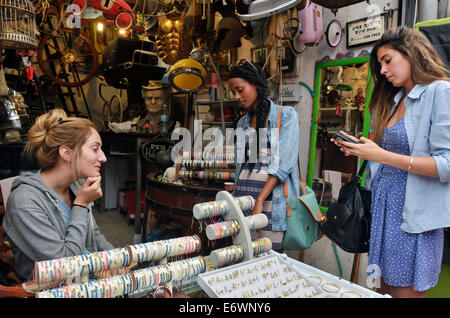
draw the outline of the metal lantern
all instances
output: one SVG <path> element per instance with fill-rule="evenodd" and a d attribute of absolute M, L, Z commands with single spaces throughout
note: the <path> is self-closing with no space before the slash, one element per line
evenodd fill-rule
<path fill-rule="evenodd" d="M 37 46 L 37 40 L 35 36 L 35 30 L 36 26 L 35 19 L 34 8 L 30 0 L 0 0 L 0 48 L 23 49 L 35 49 Z"/>

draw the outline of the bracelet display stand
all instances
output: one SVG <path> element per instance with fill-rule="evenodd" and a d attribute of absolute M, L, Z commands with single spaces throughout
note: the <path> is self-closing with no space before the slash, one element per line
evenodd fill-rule
<path fill-rule="evenodd" d="M 249 260 L 253 258 L 253 249 L 251 244 L 251 240 L 250 229 L 246 226 L 242 226 L 247 224 L 247 221 L 244 216 L 240 208 L 235 201 L 233 197 L 229 192 L 225 191 L 220 191 L 215 198 L 218 200 L 223 200 L 227 202 L 229 209 L 228 213 L 223 216 L 225 220 L 237 220 L 241 224 L 241 228 L 239 232 L 232 237 L 234 245 L 240 245 L 243 249 L 243 261 Z"/>
<path fill-rule="evenodd" d="M 232 261 L 244 261 L 251 260 L 254 255 L 253 243 L 251 239 L 250 230 L 255 230 L 260 229 L 266 226 L 268 222 L 267 218 L 264 214 L 248 217 L 244 216 L 242 209 L 247 210 L 253 209 L 254 203 L 254 199 L 249 196 L 237 198 L 233 197 L 228 191 L 219 191 L 216 196 L 216 201 L 196 204 L 193 208 L 193 214 L 195 218 L 199 220 L 219 215 L 223 216 L 224 222 L 210 224 L 207 228 L 207 234 L 209 238 L 215 239 L 232 236 L 233 244 L 238 247 L 235 251 L 240 256 L 235 255 L 226 262 L 219 262 L 217 257 L 211 257 L 216 266 L 228 264 Z M 228 229 L 221 233 L 215 233 L 215 229 L 221 229 L 221 225 L 228 225 Z M 255 221 L 251 227 L 249 221 Z M 212 251 L 211 256 L 217 252 Z"/>
<path fill-rule="evenodd" d="M 267 217 L 262 214 L 245 217 L 242 210 L 252 210 L 255 202 L 251 199 L 251 204 L 245 204 L 247 197 L 235 198 L 225 191 L 221 191 L 216 196 L 216 201 L 197 204 L 193 209 L 194 218 L 202 219 L 219 215 L 223 216 L 224 222 L 211 223 L 207 228 L 207 234 L 209 238 L 219 238 L 231 236 L 234 245 L 220 249 L 212 251 L 210 257 L 211 261 L 218 269 L 200 274 L 196 280 L 209 297 L 245 298 L 260 297 L 322 297 L 326 294 L 300 274 L 289 266 L 277 256 L 270 256 L 254 258 L 254 256 L 271 250 L 271 241 L 266 238 L 254 241 L 251 240 L 250 230 L 260 229 L 266 226 L 268 222 Z M 266 219 L 255 222 L 258 226 L 250 227 L 250 222 L 259 216 Z M 221 231 L 221 224 L 228 225 L 227 230 Z M 229 266 L 232 262 L 237 264 Z"/>

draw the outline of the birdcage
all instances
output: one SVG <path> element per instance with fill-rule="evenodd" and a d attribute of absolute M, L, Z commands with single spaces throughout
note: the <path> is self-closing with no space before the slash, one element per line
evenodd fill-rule
<path fill-rule="evenodd" d="M 0 48 L 25 49 L 35 49 L 37 46 L 37 40 L 35 36 L 35 25 L 36 27 L 35 19 L 34 8 L 30 0 L 0 0 Z"/>

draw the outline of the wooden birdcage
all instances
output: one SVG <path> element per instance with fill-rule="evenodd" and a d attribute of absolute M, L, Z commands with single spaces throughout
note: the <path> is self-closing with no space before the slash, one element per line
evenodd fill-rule
<path fill-rule="evenodd" d="M 35 49 L 37 46 L 37 40 L 35 36 L 35 30 L 36 26 L 34 8 L 30 0 L 0 0 L 0 48 L 25 49 Z"/>

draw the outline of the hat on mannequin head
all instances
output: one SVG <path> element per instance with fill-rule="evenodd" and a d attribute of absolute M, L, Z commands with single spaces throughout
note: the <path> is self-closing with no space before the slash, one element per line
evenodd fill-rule
<path fill-rule="evenodd" d="M 148 90 L 153 90 L 165 88 L 161 80 L 149 80 L 147 86 L 142 86 L 143 89 Z"/>

